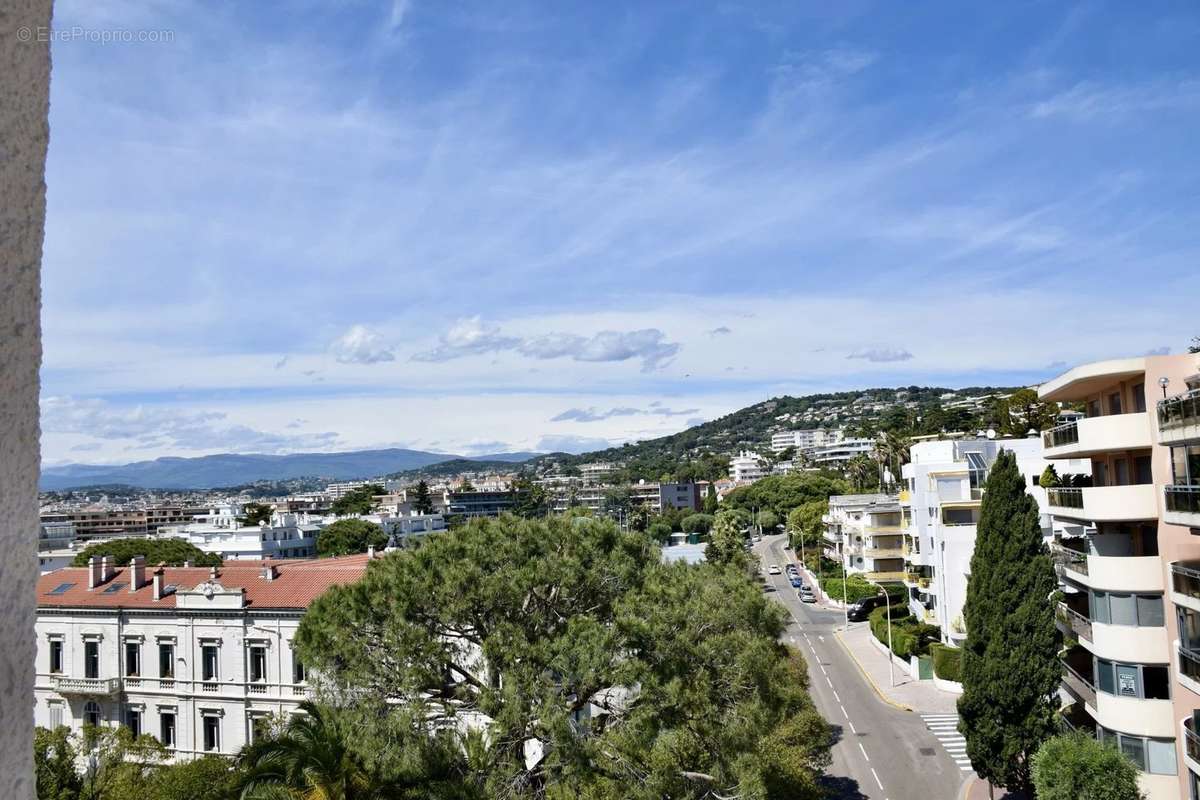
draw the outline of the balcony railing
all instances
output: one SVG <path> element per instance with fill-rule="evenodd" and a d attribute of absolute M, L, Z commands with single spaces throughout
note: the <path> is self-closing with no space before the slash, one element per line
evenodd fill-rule
<path fill-rule="evenodd" d="M 1185 425 L 1200 423 L 1200 389 L 1194 389 L 1180 395 L 1160 400 L 1157 405 L 1158 422 L 1160 430 L 1164 430 Z"/>
<path fill-rule="evenodd" d="M 863 573 L 864 577 L 869 581 L 882 582 L 899 582 L 903 580 L 905 573 L 901 571 L 877 571 L 873 572 L 867 572 Z"/>
<path fill-rule="evenodd" d="M 1165 505 L 1166 511 L 1170 512 L 1200 514 L 1200 486 L 1194 485 L 1173 485 L 1165 487 Z"/>
<path fill-rule="evenodd" d="M 1057 608 L 1058 618 L 1078 636 L 1089 641 L 1093 641 L 1092 622 L 1088 617 L 1072 609 L 1061 601 Z"/>
<path fill-rule="evenodd" d="M 1079 697 L 1094 707 L 1096 703 L 1096 691 L 1092 682 L 1074 669 L 1064 661 L 1059 660 L 1064 671 L 1063 682 Z"/>
<path fill-rule="evenodd" d="M 1194 721 L 1190 718 L 1185 718 L 1183 722 L 1185 750 L 1186 756 L 1194 762 L 1200 763 L 1200 737 L 1194 729 Z"/>
<path fill-rule="evenodd" d="M 889 547 L 868 547 L 863 550 L 863 555 L 867 557 L 876 558 L 903 558 L 904 552 L 901 548 Z"/>
<path fill-rule="evenodd" d="M 1082 488 L 1048 488 L 1047 493 L 1048 505 L 1065 508 L 1080 509 L 1084 508 L 1083 492 Z"/>
<path fill-rule="evenodd" d="M 1075 444 L 1079 442 L 1078 421 L 1073 421 L 1055 427 L 1048 430 L 1043 433 L 1044 448 L 1049 448 L 1058 447 L 1070 444 Z"/>
<path fill-rule="evenodd" d="M 55 690 L 60 694 L 87 695 L 111 695 L 121 691 L 122 681 L 120 677 L 108 678 L 90 678 L 56 677 L 51 680 Z"/>
<path fill-rule="evenodd" d="M 1172 584 L 1173 591 L 1200 601 L 1200 570 L 1178 562 L 1171 564 Z"/>
<path fill-rule="evenodd" d="M 1185 676 L 1194 681 L 1200 683 L 1200 651 L 1194 650 L 1179 644 L 1177 650 L 1178 656 L 1178 667 L 1180 674 Z"/>
<path fill-rule="evenodd" d="M 1051 556 L 1056 566 L 1084 575 L 1088 574 L 1087 554 L 1056 544 L 1051 547 Z"/>

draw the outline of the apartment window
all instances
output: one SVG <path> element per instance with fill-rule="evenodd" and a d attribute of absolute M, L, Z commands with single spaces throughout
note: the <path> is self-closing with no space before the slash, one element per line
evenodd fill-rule
<path fill-rule="evenodd" d="M 1093 590 L 1090 594 L 1092 620 L 1097 623 L 1146 627 L 1161 627 L 1164 621 L 1162 599 L 1161 595 L 1141 595 L 1123 594 Z"/>
<path fill-rule="evenodd" d="M 1122 413 L 1122 402 L 1120 392 L 1110 393 L 1108 399 L 1109 413 L 1113 415 L 1118 415 Z"/>
<path fill-rule="evenodd" d="M 1111 695 L 1141 699 L 1170 699 L 1169 675 L 1167 666 L 1128 664 L 1124 664 L 1097 658 L 1095 664 L 1096 683 L 1100 691 Z"/>
<path fill-rule="evenodd" d="M 172 748 L 176 745 L 176 715 L 174 711 L 164 711 L 160 713 L 160 740 L 165 747 Z"/>
<path fill-rule="evenodd" d="M 1173 483 L 1177 485 L 1200 485 L 1200 445 L 1191 445 L 1184 447 L 1175 447 L 1171 449 L 1172 461 L 1172 473 Z"/>
<path fill-rule="evenodd" d="M 1177 775 L 1177 768 L 1174 739 L 1156 739 L 1130 735 L 1098 727 L 1097 736 L 1101 742 L 1117 746 L 1123 753 L 1134 761 L 1139 770 L 1154 774 Z"/>
<path fill-rule="evenodd" d="M 249 661 L 250 675 L 249 680 L 252 682 L 266 682 L 267 654 L 267 648 L 263 645 L 252 645 L 249 649 Z"/>
<path fill-rule="evenodd" d="M 1134 471 L 1135 483 L 1139 485 L 1144 485 L 1154 483 L 1153 478 L 1151 460 L 1149 455 L 1135 457 L 1134 462 Z"/>
<path fill-rule="evenodd" d="M 126 726 L 129 730 L 132 736 L 136 738 L 141 735 L 141 713 L 139 709 L 127 709 L 126 716 Z"/>
<path fill-rule="evenodd" d="M 1146 405 L 1145 388 L 1144 383 L 1134 384 L 1131 391 L 1134 411 L 1139 413 L 1146 411 Z"/>
<path fill-rule="evenodd" d="M 102 720 L 100 708 L 98 704 L 94 701 L 88 701 L 84 707 L 83 718 L 85 726 L 94 727 L 99 727 Z"/>
<path fill-rule="evenodd" d="M 306 670 L 304 665 L 297 655 L 293 652 L 293 683 L 299 684 L 305 682 L 306 678 Z"/>
<path fill-rule="evenodd" d="M 1115 478 L 1114 485 L 1121 486 L 1129 485 L 1129 466 L 1128 461 L 1124 458 L 1118 458 L 1114 463 L 1114 468 Z"/>
<path fill-rule="evenodd" d="M 125 644 L 125 675 L 131 677 L 136 677 L 140 675 L 140 646 L 138 642 L 134 641 L 127 641 Z"/>
<path fill-rule="evenodd" d="M 218 666 L 219 654 L 219 649 L 217 645 L 213 644 L 204 644 L 201 649 L 202 653 L 202 681 L 217 681 L 219 678 Z"/>
<path fill-rule="evenodd" d="M 53 730 L 63 725 L 63 705 L 61 702 L 53 701 L 49 703 L 49 728 Z"/>
<path fill-rule="evenodd" d="M 174 644 L 167 642 L 160 642 L 158 646 L 159 670 L 159 676 L 162 678 L 174 678 Z"/>
<path fill-rule="evenodd" d="M 1095 461 L 1093 464 L 1093 486 L 1109 486 L 1108 475 L 1108 466 L 1106 462 L 1102 461 Z"/>
<path fill-rule="evenodd" d="M 61 674 L 63 670 L 63 648 L 64 642 L 60 639 L 51 639 L 49 642 L 49 672 L 52 674 Z"/>
<path fill-rule="evenodd" d="M 1098 400 L 1090 400 L 1087 404 L 1087 417 L 1092 418 L 1101 416 L 1100 404 Z"/>
<path fill-rule="evenodd" d="M 92 679 L 99 679 L 99 642 L 94 640 L 84 641 L 84 658 L 85 678 Z"/>
<path fill-rule="evenodd" d="M 203 749 L 206 751 L 219 751 L 220 747 L 220 718 L 214 715 L 203 716 Z"/>
<path fill-rule="evenodd" d="M 252 713 L 248 715 L 248 723 L 247 727 L 248 737 L 248 743 L 252 744 L 259 741 L 269 734 L 269 719 L 265 714 L 259 713 Z"/>

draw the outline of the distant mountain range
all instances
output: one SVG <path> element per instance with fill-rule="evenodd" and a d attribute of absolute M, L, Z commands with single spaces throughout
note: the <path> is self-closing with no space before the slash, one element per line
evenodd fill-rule
<path fill-rule="evenodd" d="M 302 453 L 283 455 L 239 454 L 221 454 L 190 458 L 168 457 L 122 465 L 94 465 L 74 464 L 44 468 L 41 475 L 40 489 L 49 491 L 96 485 L 118 484 L 148 489 L 206 489 L 243 484 L 263 480 L 285 480 L 304 477 L 319 477 L 334 480 L 350 480 L 380 476 L 422 468 L 447 461 L 522 463 L 540 454 L 529 452 L 502 453 L 471 457 L 395 448 L 389 449 L 328 453 Z"/>

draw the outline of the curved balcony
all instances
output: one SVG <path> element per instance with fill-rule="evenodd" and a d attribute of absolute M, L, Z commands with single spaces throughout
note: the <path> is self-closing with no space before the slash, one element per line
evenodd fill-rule
<path fill-rule="evenodd" d="M 1183 737 L 1183 748 L 1186 767 L 1200 776 L 1200 737 L 1195 730 L 1194 722 L 1191 717 L 1185 717 L 1181 722 Z"/>
<path fill-rule="evenodd" d="M 1075 488 L 1052 488 L 1047 490 L 1047 512 L 1056 517 L 1098 522 L 1115 522 L 1158 519 L 1158 506 L 1155 486 L 1151 484 L 1134 485 Z"/>
<path fill-rule="evenodd" d="M 1149 415 L 1143 412 L 1085 418 L 1054 427 L 1043 433 L 1044 457 L 1048 459 L 1071 458 L 1080 458 L 1106 452 L 1145 449 L 1153 445 Z"/>
<path fill-rule="evenodd" d="M 1200 651 L 1178 644 L 1176 648 L 1176 675 L 1179 683 L 1194 693 L 1200 696 Z"/>
<path fill-rule="evenodd" d="M 1102 623 L 1092 620 L 1092 638 L 1088 640 L 1079 640 L 1081 644 L 1098 657 L 1116 661 L 1150 663 L 1170 663 L 1172 654 L 1165 627 L 1118 625 Z"/>
<path fill-rule="evenodd" d="M 1084 674 L 1071 666 L 1067 661 L 1060 659 L 1060 663 L 1063 669 L 1062 682 L 1072 696 L 1094 709 L 1097 701 L 1097 693 L 1091 677 Z"/>
<path fill-rule="evenodd" d="M 1085 615 L 1072 609 L 1065 602 L 1060 602 L 1057 609 L 1056 618 L 1063 630 L 1072 634 L 1082 641 L 1091 641 L 1093 637 L 1092 621 Z"/>
<path fill-rule="evenodd" d="M 1188 442 L 1200 441 L 1200 388 L 1159 401 L 1156 410 L 1158 434 L 1158 441 L 1165 445 L 1180 444 Z"/>
<path fill-rule="evenodd" d="M 1135 735 L 1166 738 L 1173 738 L 1175 731 L 1175 720 L 1171 701 L 1164 699 L 1143 699 L 1111 695 L 1103 692 L 1098 692 L 1096 696 L 1096 721 L 1108 729 Z"/>
<path fill-rule="evenodd" d="M 1171 577 L 1170 598 L 1175 605 L 1193 610 L 1200 613 L 1200 561 L 1180 561 L 1171 563 L 1170 568 Z"/>
<path fill-rule="evenodd" d="M 864 556 L 877 559 L 896 558 L 902 558 L 906 555 L 901 547 L 867 547 L 862 550 Z"/>
<path fill-rule="evenodd" d="M 1200 486 L 1194 485 L 1172 485 L 1164 487 L 1164 504 L 1163 521 L 1168 524 L 1200 528 Z"/>
<path fill-rule="evenodd" d="M 52 684 L 56 692 L 63 695 L 108 696 L 114 695 L 121 691 L 122 685 L 121 678 L 85 678 L 63 677 L 52 677 Z"/>

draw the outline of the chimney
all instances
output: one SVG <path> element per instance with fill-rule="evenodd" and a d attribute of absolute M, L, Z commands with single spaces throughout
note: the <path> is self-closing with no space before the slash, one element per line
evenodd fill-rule
<path fill-rule="evenodd" d="M 183 563 L 183 567 L 186 568 L 191 568 L 192 565 L 190 560 L 185 560 Z"/>
<path fill-rule="evenodd" d="M 101 568 L 100 583 L 106 583 L 113 577 L 114 565 L 113 557 L 105 555 L 101 559 Z"/>
<path fill-rule="evenodd" d="M 372 560 L 376 557 L 375 553 L 375 549 L 374 545 L 369 545 L 367 550 L 368 560 Z"/>
<path fill-rule="evenodd" d="M 92 556 L 89 561 L 88 570 L 88 586 L 89 590 L 93 589 L 102 583 L 101 572 L 101 561 L 99 556 Z"/>
<path fill-rule="evenodd" d="M 272 581 L 277 577 L 276 572 L 276 567 L 271 561 L 269 557 L 263 559 L 262 577 L 268 581 Z"/>
<path fill-rule="evenodd" d="M 153 573 L 152 579 L 153 587 L 153 600 L 158 602 L 163 596 L 163 582 L 164 572 L 163 565 L 160 563 Z"/>
<path fill-rule="evenodd" d="M 210 567 L 210 573 L 209 580 L 215 582 L 218 576 L 217 567 L 213 566 L 214 567 Z"/>
<path fill-rule="evenodd" d="M 139 588 L 145 584 L 145 556 L 137 555 L 131 559 L 130 566 L 130 577 L 129 592 L 136 592 Z"/>

